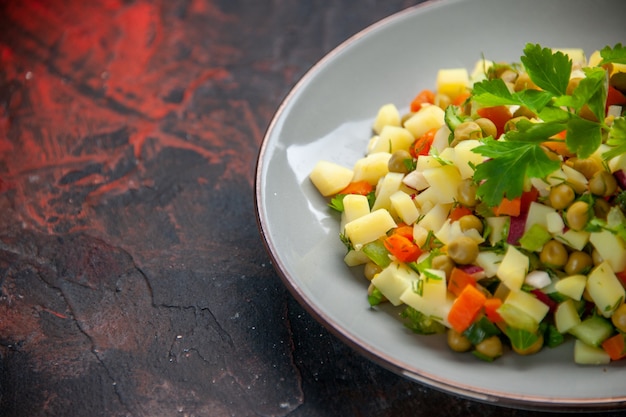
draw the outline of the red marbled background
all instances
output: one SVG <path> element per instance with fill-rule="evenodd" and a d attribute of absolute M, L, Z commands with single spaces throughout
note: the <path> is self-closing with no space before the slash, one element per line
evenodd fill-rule
<path fill-rule="evenodd" d="M 421 1 L 241 0 L 113 0 L 93 1 L 0 0 L 0 416 L 361 416 L 468 415 L 529 416 L 537 413 L 501 409 L 442 394 L 394 375 L 358 355 L 323 329 L 292 299 L 271 267 L 257 231 L 252 197 L 255 162 L 265 128 L 288 90 L 319 57 L 373 21 Z"/>

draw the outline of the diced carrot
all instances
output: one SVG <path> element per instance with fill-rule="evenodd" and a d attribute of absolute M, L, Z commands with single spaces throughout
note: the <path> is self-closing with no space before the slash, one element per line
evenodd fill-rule
<path fill-rule="evenodd" d="M 464 92 L 460 94 L 453 100 L 452 104 L 458 106 L 460 106 L 464 104 L 466 100 L 471 96 L 470 92 Z"/>
<path fill-rule="evenodd" d="M 504 133 L 504 127 L 506 123 L 512 118 L 512 114 L 507 106 L 494 106 L 492 107 L 485 107 L 477 109 L 477 114 L 481 117 L 489 119 L 494 123 L 497 129 L 497 135 L 499 138 L 501 134 Z"/>
<path fill-rule="evenodd" d="M 461 333 L 467 329 L 476 318 L 478 314 L 481 310 L 486 300 L 486 296 L 478 289 L 470 285 L 466 285 L 454 302 L 448 314 L 448 321 L 454 330 Z"/>
<path fill-rule="evenodd" d="M 452 209 L 450 213 L 449 218 L 451 221 L 455 221 L 459 220 L 463 216 L 472 214 L 472 210 L 466 207 L 462 206 L 457 206 Z"/>
<path fill-rule="evenodd" d="M 623 359 L 626 355 L 626 349 L 625 336 L 623 333 L 619 333 L 603 341 L 601 346 L 613 361 Z"/>
<path fill-rule="evenodd" d="M 484 304 L 485 315 L 491 322 L 495 323 L 499 323 L 503 321 L 502 317 L 500 315 L 497 311 L 502 304 L 502 300 L 498 298 L 487 298 Z"/>
<path fill-rule="evenodd" d="M 410 111 L 415 112 L 419 111 L 422 107 L 423 104 L 434 104 L 435 97 L 435 93 L 431 90 L 426 89 L 419 92 L 411 102 L 410 105 Z"/>
<path fill-rule="evenodd" d="M 565 140 L 566 136 L 566 130 L 564 130 L 551 137 L 553 140 L 549 140 L 543 143 L 544 146 L 550 150 L 560 155 L 569 157 L 574 155 L 567 147 Z"/>
<path fill-rule="evenodd" d="M 373 191 L 374 187 L 368 181 L 362 180 L 364 181 L 358 181 L 352 182 L 341 191 L 337 194 L 354 194 L 367 195 Z"/>
<path fill-rule="evenodd" d="M 467 285 L 475 286 L 477 285 L 476 280 L 473 276 L 460 269 L 456 267 L 452 269 L 448 282 L 447 289 L 453 294 L 458 297 L 463 290 Z"/>
<path fill-rule="evenodd" d="M 392 230 L 392 234 L 398 234 L 405 237 L 410 240 L 413 241 L 413 227 L 403 223 L 400 223 L 396 228 Z"/>
<path fill-rule="evenodd" d="M 503 198 L 501 202 L 498 206 L 493 209 L 495 216 L 505 215 L 514 216 L 519 216 L 521 212 L 521 197 L 517 197 L 512 200 L 506 199 L 508 198 Z"/>
<path fill-rule="evenodd" d="M 421 155 L 428 155 L 436 134 L 439 129 L 437 128 L 432 128 L 425 133 L 413 143 L 409 150 L 412 157 L 416 158 Z"/>
<path fill-rule="evenodd" d="M 387 249 L 395 258 L 401 262 L 415 262 L 422 252 L 419 246 L 406 237 L 399 234 L 392 234 L 385 238 L 383 243 Z"/>

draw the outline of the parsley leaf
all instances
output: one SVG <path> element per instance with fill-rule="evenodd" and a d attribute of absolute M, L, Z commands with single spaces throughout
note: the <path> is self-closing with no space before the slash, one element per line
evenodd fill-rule
<path fill-rule="evenodd" d="M 524 55 L 520 58 L 531 80 L 540 88 L 557 96 L 565 95 L 571 72 L 572 62 L 568 56 L 560 51 L 555 53 L 549 48 L 543 48 L 538 44 L 527 44 L 524 50 Z"/>
<path fill-rule="evenodd" d="M 602 132 L 599 124 L 580 117 L 574 117 L 567 123 L 566 143 L 569 150 L 577 154 L 579 158 L 586 158 L 595 152 L 602 142 Z"/>
<path fill-rule="evenodd" d="M 609 63 L 615 63 L 626 64 L 626 48 L 621 43 L 617 43 L 613 48 L 607 46 L 603 48 L 600 52 L 602 59 L 599 65 L 603 65 Z"/>
<path fill-rule="evenodd" d="M 472 91 L 473 95 L 472 100 L 479 104 L 487 107 L 503 105 L 515 105 L 524 106 L 535 112 L 539 112 L 552 100 L 553 96 L 550 92 L 531 89 L 523 90 L 519 92 L 511 93 L 503 80 L 499 79 L 485 80 L 475 84 Z"/>
<path fill-rule="evenodd" d="M 475 147 L 474 151 L 491 158 L 476 167 L 474 178 L 478 181 L 485 181 L 477 188 L 477 194 L 488 206 L 497 206 L 505 195 L 507 199 L 513 199 L 522 195 L 525 180 L 526 176 L 543 178 L 560 167 L 560 162 L 552 160 L 545 153 L 538 143 L 530 141 L 498 141 L 491 139 L 486 139 L 481 146 Z"/>

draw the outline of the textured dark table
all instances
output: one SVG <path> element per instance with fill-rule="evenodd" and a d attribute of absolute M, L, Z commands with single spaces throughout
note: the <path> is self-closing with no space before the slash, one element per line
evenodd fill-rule
<path fill-rule="evenodd" d="M 285 289 L 269 262 L 257 230 L 253 201 L 254 166 L 263 133 L 280 101 L 303 73 L 328 51 L 369 24 L 421 1 L 399 0 L 272 0 L 122 0 L 86 1 L 0 0 L 0 416 L 489 416 L 534 416 L 542 413 L 501 408 L 451 396 L 396 376 L 357 354 L 313 320 Z"/>

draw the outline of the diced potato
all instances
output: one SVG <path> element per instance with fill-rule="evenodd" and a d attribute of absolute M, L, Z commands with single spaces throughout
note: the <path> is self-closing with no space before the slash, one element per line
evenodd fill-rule
<path fill-rule="evenodd" d="M 466 140 L 458 143 L 455 147 L 455 156 L 454 163 L 460 173 L 462 179 L 472 178 L 475 169 L 471 165 L 475 166 L 480 164 L 487 158 L 471 150 L 480 145 L 479 140 Z"/>
<path fill-rule="evenodd" d="M 419 275 L 414 271 L 404 264 L 400 263 L 394 261 L 371 280 L 372 284 L 395 306 L 402 304 L 400 297 L 406 290 L 419 280 Z"/>
<path fill-rule="evenodd" d="M 469 84 L 469 75 L 466 68 L 456 68 L 452 69 L 442 69 L 438 71 L 436 83 L 438 93 L 447 95 L 453 100 L 461 94 L 467 91 Z"/>
<path fill-rule="evenodd" d="M 552 48 L 553 52 L 561 52 L 569 57 L 572 61 L 573 65 L 577 66 L 581 66 L 586 65 L 587 60 L 583 49 L 577 48 Z"/>
<path fill-rule="evenodd" d="M 581 194 L 586 191 L 587 187 L 588 180 L 582 173 L 567 165 L 563 164 L 561 169 L 566 176 L 566 182 L 573 188 L 576 193 Z"/>
<path fill-rule="evenodd" d="M 626 269 L 626 246 L 623 240 L 617 235 L 607 230 L 603 230 L 599 232 L 592 232 L 590 235 L 589 240 L 598 252 L 603 260 L 607 261 L 613 270 L 618 272 Z"/>
<path fill-rule="evenodd" d="M 367 156 L 358 160 L 357 161 L 354 166 L 354 172 L 353 181 L 366 181 L 372 185 L 376 185 L 380 178 L 384 177 L 389 172 L 388 167 L 388 162 L 392 154 L 381 152 L 367 155 Z"/>
<path fill-rule="evenodd" d="M 611 358 L 605 350 L 599 347 L 591 346 L 576 338 L 574 348 L 574 363 L 581 365 L 605 365 L 611 363 Z"/>
<path fill-rule="evenodd" d="M 390 196 L 399 190 L 403 180 L 404 174 L 393 172 L 388 172 L 379 183 L 376 193 L 376 199 L 371 210 L 375 210 L 383 208 L 389 210 L 391 209 L 391 205 Z"/>
<path fill-rule="evenodd" d="M 443 204 L 448 203 L 452 203 L 458 199 L 458 189 L 462 179 L 457 168 L 453 165 L 444 165 L 440 167 L 424 170 L 423 174 L 430 186 L 436 190 L 438 195 L 438 202 Z"/>
<path fill-rule="evenodd" d="M 413 225 L 413 239 L 416 244 L 421 247 L 425 244 L 429 234 L 429 230 L 418 224 Z"/>
<path fill-rule="evenodd" d="M 440 322 L 448 327 L 450 327 L 447 317 L 455 299 L 454 295 L 446 291 L 446 282 L 445 278 L 438 282 L 434 280 L 430 280 L 424 283 L 421 295 L 413 289 L 415 288 L 409 288 L 400 296 L 400 300 L 406 304 L 412 307 L 431 318 Z M 443 299 L 439 298 L 443 294 Z M 433 271 L 434 272 L 442 272 L 440 271 Z"/>
<path fill-rule="evenodd" d="M 407 224 L 412 224 L 416 222 L 420 215 L 420 212 L 416 206 L 413 200 L 409 195 L 402 191 L 397 191 L 390 196 L 389 200 L 393 209 L 403 222 Z"/>
<path fill-rule="evenodd" d="M 417 158 L 416 164 L 415 171 L 422 172 L 427 169 L 436 168 L 442 166 L 441 161 L 433 156 L 427 155 L 422 155 Z"/>
<path fill-rule="evenodd" d="M 351 250 L 344 256 L 344 261 L 347 266 L 352 267 L 365 264 L 371 260 L 369 258 L 363 251 Z"/>
<path fill-rule="evenodd" d="M 340 230 L 344 230 L 345 225 L 350 222 L 356 219 L 364 216 L 370 213 L 369 201 L 366 196 L 361 195 L 357 194 L 348 194 L 343 198 L 343 202 L 344 210 L 342 213 L 341 225 Z"/>
<path fill-rule="evenodd" d="M 547 229 L 548 226 L 547 221 L 547 215 L 557 211 L 553 208 L 533 201 L 530 205 L 525 226 L 525 231 L 535 224 L 538 224 L 542 226 Z"/>
<path fill-rule="evenodd" d="M 580 300 L 584 291 L 586 287 L 587 280 L 587 276 L 579 274 L 575 274 L 561 279 L 557 281 L 554 285 L 555 290 L 575 300 Z"/>
<path fill-rule="evenodd" d="M 451 208 L 453 204 L 437 204 L 431 209 L 430 209 L 418 223 L 421 226 L 427 230 L 436 231 L 440 229 L 446 221 Z"/>
<path fill-rule="evenodd" d="M 387 104 L 380 107 L 374 122 L 373 127 L 374 132 L 380 134 L 384 126 L 401 126 L 401 118 L 399 112 L 397 108 L 394 104 Z"/>
<path fill-rule="evenodd" d="M 560 333 L 564 334 L 577 325 L 581 323 L 581 320 L 573 300 L 568 299 L 558 305 L 556 310 L 554 314 L 555 325 L 557 329 Z"/>
<path fill-rule="evenodd" d="M 354 172 L 350 169 L 329 161 L 319 161 L 314 167 L 309 176 L 310 179 L 314 185 L 323 196 L 330 196 L 335 194 L 344 189 L 352 180 Z"/>
<path fill-rule="evenodd" d="M 444 123 L 444 117 L 445 113 L 444 110 L 437 106 L 431 105 L 422 107 L 422 108 L 404 122 L 404 127 L 410 131 L 415 138 L 419 138 L 432 128 L 440 128 Z"/>
<path fill-rule="evenodd" d="M 492 277 L 496 276 L 499 267 L 503 259 L 504 255 L 495 252 L 489 251 L 481 251 L 478 255 L 476 260 L 476 264 L 483 268 L 486 277 Z"/>
<path fill-rule="evenodd" d="M 570 229 L 563 233 L 555 233 L 554 236 L 555 240 L 557 240 L 570 247 L 576 250 L 582 250 L 589 240 L 590 236 L 590 233 L 585 231 L 578 231 Z"/>
<path fill-rule="evenodd" d="M 509 245 L 497 271 L 497 277 L 514 292 L 520 290 L 529 268 L 529 258 L 512 245 Z"/>
<path fill-rule="evenodd" d="M 350 222 L 345 225 L 345 235 L 352 243 L 355 249 L 359 250 L 364 244 L 371 242 L 386 234 L 391 229 L 397 226 L 397 225 L 388 211 L 384 209 L 379 209 L 356 219 Z"/>
<path fill-rule="evenodd" d="M 540 323 L 549 311 L 549 307 L 530 293 L 523 291 L 511 291 L 503 303 L 513 305 L 534 319 L 538 323 Z"/>
<path fill-rule="evenodd" d="M 372 146 L 368 148 L 370 153 L 381 152 L 385 152 L 392 153 L 399 150 L 409 150 L 410 147 L 415 140 L 410 131 L 405 128 L 398 126 L 387 125 L 382 128 L 380 133 L 376 138 Z"/>
<path fill-rule="evenodd" d="M 624 299 L 625 291 L 610 265 L 607 261 L 603 261 L 601 264 L 594 268 L 588 276 L 587 281 L 586 288 L 591 298 L 594 302 L 603 316 L 609 318 Z"/>
<path fill-rule="evenodd" d="M 482 81 L 486 79 L 488 70 L 494 65 L 493 61 L 483 59 L 479 59 L 476 63 L 471 73 L 470 78 L 471 84 L 476 83 Z"/>
<path fill-rule="evenodd" d="M 510 222 L 510 216 L 498 216 L 496 217 L 489 217 L 485 218 L 487 224 L 491 231 L 488 237 L 490 244 L 494 246 L 501 241 L 507 238 L 505 232 Z"/>
<path fill-rule="evenodd" d="M 565 224 L 561 215 L 557 212 L 547 213 L 546 217 L 547 229 L 550 233 L 554 234 L 558 233 L 562 235 Z"/>

